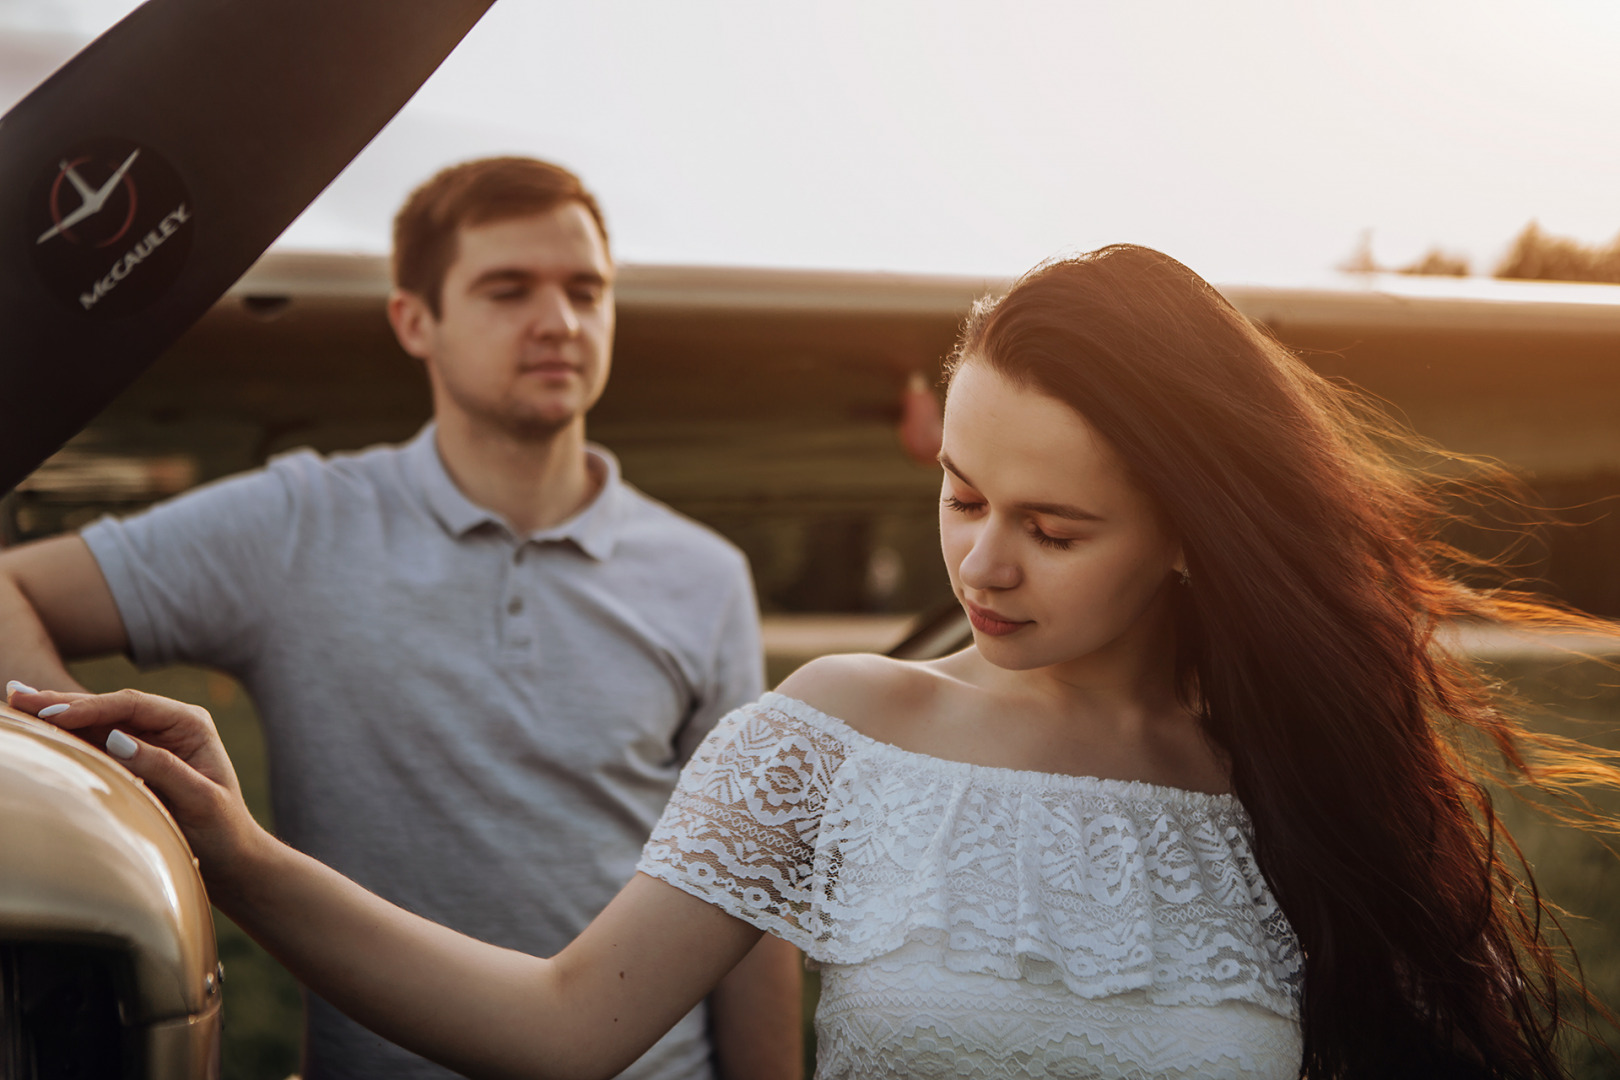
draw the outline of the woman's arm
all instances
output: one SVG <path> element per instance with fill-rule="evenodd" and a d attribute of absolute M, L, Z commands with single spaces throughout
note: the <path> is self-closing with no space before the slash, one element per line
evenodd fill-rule
<path fill-rule="evenodd" d="M 567 949 L 552 959 L 537 958 L 477 941 L 393 906 L 323 865 L 279 843 L 256 825 L 243 804 L 236 778 L 206 710 L 132 691 L 99 696 L 15 692 L 12 702 L 30 713 L 68 704 L 47 719 L 102 744 L 112 731 L 133 734 L 132 748 L 113 736 L 108 748 L 164 800 L 191 842 L 214 901 L 313 991 L 381 1036 L 471 1076 L 608 1077 L 626 1067 L 703 997 L 755 945 L 761 931 L 667 884 L 639 874 Z"/>
<path fill-rule="evenodd" d="M 629 1065 L 702 998 L 760 937 L 760 931 L 663 882 L 638 874 L 583 933 L 557 957 L 547 960 L 485 944 L 397 908 L 313 860 L 271 840 L 253 864 L 260 882 L 222 908 L 316 993 L 381 1036 L 473 1077 L 609 1077 Z"/>
<path fill-rule="evenodd" d="M 722 1080 L 802 1080 L 804 1073 L 803 1004 L 803 954 L 789 942 L 764 934 L 748 955 L 723 978 L 709 996 L 709 1033 L 713 1045 L 716 1074 Z"/>

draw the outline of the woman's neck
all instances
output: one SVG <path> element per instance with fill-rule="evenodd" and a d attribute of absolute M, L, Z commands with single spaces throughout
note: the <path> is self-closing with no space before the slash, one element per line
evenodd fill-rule
<path fill-rule="evenodd" d="M 1069 712 L 1079 711 L 1100 716 L 1147 717 L 1183 712 L 1177 701 L 1175 678 L 1175 629 L 1168 591 L 1122 635 L 1094 651 L 1041 668 L 1005 672 L 1007 688 L 1046 701 Z"/>

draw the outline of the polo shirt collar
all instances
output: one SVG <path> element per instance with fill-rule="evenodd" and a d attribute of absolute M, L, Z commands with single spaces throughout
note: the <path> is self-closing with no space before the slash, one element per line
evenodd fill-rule
<path fill-rule="evenodd" d="M 445 467 L 436 445 L 436 424 L 430 421 L 404 449 L 410 473 L 431 513 L 450 534 L 459 539 L 482 525 L 493 525 L 512 536 L 512 529 L 499 515 L 473 502 L 458 488 Z M 532 533 L 524 540 L 537 543 L 571 541 L 592 558 L 601 561 L 610 557 L 618 536 L 624 493 L 620 466 L 614 454 L 597 444 L 585 444 L 593 471 L 598 471 L 604 480 L 597 496 L 578 513 L 555 526 Z"/>

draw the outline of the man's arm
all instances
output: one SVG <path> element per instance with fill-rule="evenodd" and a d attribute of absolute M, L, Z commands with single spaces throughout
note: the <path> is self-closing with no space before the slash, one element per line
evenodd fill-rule
<path fill-rule="evenodd" d="M 102 571 L 84 540 L 76 534 L 50 538 L 0 553 L 0 675 L 41 689 L 82 690 L 66 669 L 63 660 L 128 651 L 127 632 Z"/>
<path fill-rule="evenodd" d="M 784 941 L 766 934 L 709 995 L 710 1029 L 719 1080 L 799 1080 L 803 1074 L 802 999 L 803 961 L 798 949 Z"/>

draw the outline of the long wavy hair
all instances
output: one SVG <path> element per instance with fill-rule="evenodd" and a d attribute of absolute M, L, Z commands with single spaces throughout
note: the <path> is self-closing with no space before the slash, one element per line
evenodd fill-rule
<path fill-rule="evenodd" d="M 1493 808 L 1485 781 L 1490 770 L 1561 792 L 1580 782 L 1615 783 L 1613 756 L 1529 728 L 1510 714 L 1496 687 L 1444 640 L 1445 627 L 1477 619 L 1547 627 L 1591 627 L 1595 621 L 1533 596 L 1479 583 L 1492 560 L 1466 554 L 1444 539 L 1459 490 L 1478 491 L 1487 463 L 1444 453 L 1398 426 L 1364 394 L 1319 376 L 1182 264 L 1149 248 L 1120 245 L 1037 267 L 999 300 L 981 302 L 967 322 L 949 371 L 973 361 L 1069 404 L 1110 441 L 1134 479 L 1158 502 L 1183 541 L 1192 587 L 1175 591 L 1177 689 L 1229 762 L 1234 789 L 1252 817 L 1259 865 L 1300 940 L 1306 960 L 1302 1010 L 1306 1075 L 1311 1077 L 1562 1076 L 1553 1045 L 1561 1023 L 1561 988 L 1585 994 L 1560 966 L 1548 931 L 1556 923 Z"/>

